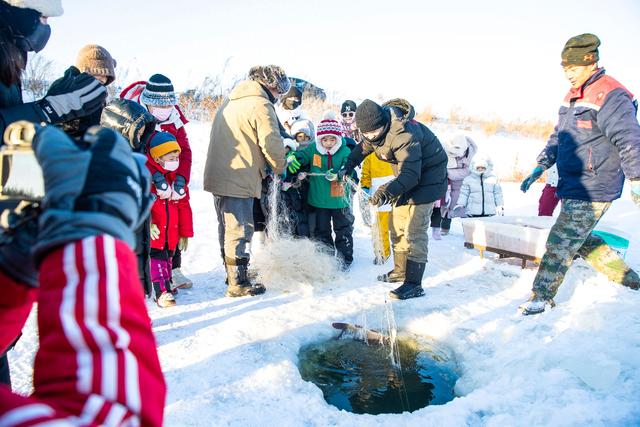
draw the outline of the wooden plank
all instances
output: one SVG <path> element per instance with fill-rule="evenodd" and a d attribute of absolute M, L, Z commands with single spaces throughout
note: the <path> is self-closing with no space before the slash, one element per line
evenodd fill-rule
<path fill-rule="evenodd" d="M 522 260 L 522 269 L 526 268 L 526 262 L 527 260 L 535 262 L 540 263 L 541 259 L 535 256 L 513 252 L 491 247 L 480 245 L 475 244 L 468 242 L 464 242 L 464 245 L 466 248 L 473 249 L 480 251 L 480 257 L 483 258 L 484 256 L 484 252 L 487 251 L 495 253 L 499 255 L 499 258 L 518 258 Z"/>

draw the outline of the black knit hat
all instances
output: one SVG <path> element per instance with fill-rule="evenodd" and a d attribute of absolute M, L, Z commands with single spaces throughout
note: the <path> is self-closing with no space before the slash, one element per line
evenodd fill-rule
<path fill-rule="evenodd" d="M 140 101 L 142 104 L 154 106 L 172 106 L 177 104 L 177 98 L 171 80 L 162 74 L 155 74 L 150 77 L 148 82 L 140 97 Z"/>
<path fill-rule="evenodd" d="M 347 112 L 355 112 L 357 107 L 356 103 L 351 100 L 347 100 L 342 103 L 341 110 L 340 109 L 341 114 Z"/>
<path fill-rule="evenodd" d="M 594 34 L 585 33 L 571 38 L 567 41 L 562 51 L 561 56 L 562 60 L 561 65 L 566 66 L 574 65 L 581 66 L 590 65 L 599 61 L 599 56 L 598 48 L 600 45 L 600 39 Z"/>
<path fill-rule="evenodd" d="M 356 124 L 361 132 L 370 132 L 382 127 L 385 127 L 389 122 L 390 118 L 387 112 L 379 105 L 373 101 L 366 98 L 357 108 L 355 118 Z"/>

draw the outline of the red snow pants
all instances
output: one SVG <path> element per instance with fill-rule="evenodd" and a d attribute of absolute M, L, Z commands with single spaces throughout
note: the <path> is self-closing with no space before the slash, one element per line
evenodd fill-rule
<path fill-rule="evenodd" d="M 95 237 L 90 237 L 68 244 L 53 251 L 42 262 L 39 273 L 40 286 L 37 290 L 39 339 L 40 345 L 34 361 L 34 393 L 28 397 L 13 394 L 8 387 L 0 386 L 0 426 L 28 426 L 49 422 L 54 425 L 162 426 L 166 389 L 157 354 L 156 346 L 139 281 L 137 261 L 132 251 L 125 243 L 107 235 Z M 0 304 L 0 323 L 6 318 L 12 327 L 19 324 L 19 328 L 13 331 L 13 340 L 17 336 L 32 302 L 23 296 L 23 307 L 5 311 L 4 303 Z M 0 295 L 20 286 L 4 275 L 0 275 Z"/>
<path fill-rule="evenodd" d="M 552 216 L 555 209 L 560 200 L 556 195 L 556 187 L 546 184 L 543 190 L 539 200 L 539 211 L 538 216 Z"/>

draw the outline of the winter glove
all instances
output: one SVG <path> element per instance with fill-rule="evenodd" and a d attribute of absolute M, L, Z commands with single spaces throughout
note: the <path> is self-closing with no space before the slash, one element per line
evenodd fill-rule
<path fill-rule="evenodd" d="M 150 236 L 152 240 L 156 240 L 158 239 L 160 235 L 160 231 L 158 226 L 157 225 L 152 223 L 151 225 L 150 223 Z"/>
<path fill-rule="evenodd" d="M 180 237 L 178 245 L 179 250 L 183 252 L 186 252 L 188 248 L 188 246 L 189 238 L 185 237 Z"/>
<path fill-rule="evenodd" d="M 496 214 L 499 216 L 504 216 L 504 207 L 500 205 L 496 207 Z"/>
<path fill-rule="evenodd" d="M 100 82 L 90 75 L 86 73 L 81 73 L 77 68 L 72 66 L 66 70 L 62 78 L 58 79 L 52 84 L 44 98 L 37 103 L 44 112 L 50 123 L 58 123 L 65 122 L 90 115 L 104 105 L 107 95 L 106 89 Z"/>
<path fill-rule="evenodd" d="M 640 179 L 635 180 L 631 181 L 631 191 L 632 199 L 637 206 L 640 207 Z"/>
<path fill-rule="evenodd" d="M 155 172 L 152 176 L 152 180 L 155 187 L 157 195 L 159 199 L 167 199 L 171 198 L 172 194 L 172 189 L 167 182 L 164 175 L 160 172 Z"/>
<path fill-rule="evenodd" d="M 391 203 L 392 199 L 390 194 L 386 190 L 386 186 L 380 186 L 374 194 L 369 200 L 372 205 L 378 207 Z"/>
<path fill-rule="evenodd" d="M 18 283 L 26 284 L 32 287 L 38 287 L 38 272 L 32 258 L 31 250 L 37 241 L 38 223 L 38 218 L 40 211 L 38 204 L 21 205 L 15 210 L 8 213 L 8 227 L 4 227 L 0 228 L 0 269 L 6 274 Z"/>
<path fill-rule="evenodd" d="M 172 186 L 171 200 L 180 200 L 186 196 L 186 180 L 182 175 L 177 175 L 175 180 Z"/>
<path fill-rule="evenodd" d="M 337 180 L 342 181 L 344 181 L 346 176 L 351 172 L 346 169 L 343 165 L 337 172 Z"/>
<path fill-rule="evenodd" d="M 521 191 L 526 193 L 530 187 L 542 174 L 544 170 L 541 167 L 537 166 L 537 167 L 533 169 L 532 173 L 523 181 L 520 187 Z"/>
<path fill-rule="evenodd" d="M 301 164 L 296 157 L 294 153 L 290 153 L 286 158 L 286 159 L 288 166 L 287 168 L 290 173 L 295 173 L 300 169 L 301 165 Z"/>
<path fill-rule="evenodd" d="M 37 129 L 32 144 L 36 158 L 41 166 L 44 180 L 45 194 L 41 206 L 42 212 L 39 218 L 38 241 L 34 248 L 36 264 L 52 248 L 91 236 L 107 234 L 126 242 L 130 247 L 134 247 L 134 232 L 147 217 L 153 200 L 149 195 L 150 177 L 145 164 L 145 156 L 133 153 L 127 141 L 114 131 L 96 126 L 89 129 L 83 138 L 86 145 L 82 148 L 56 127 L 32 125 Z"/>

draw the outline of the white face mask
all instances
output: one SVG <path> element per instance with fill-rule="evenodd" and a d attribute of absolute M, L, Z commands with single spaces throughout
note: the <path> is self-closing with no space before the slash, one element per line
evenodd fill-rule
<path fill-rule="evenodd" d="M 174 171 L 178 169 L 179 165 L 179 160 L 174 160 L 176 161 L 165 161 L 163 167 L 166 170 L 170 171 Z"/>
<path fill-rule="evenodd" d="M 162 108 L 164 109 L 153 108 L 152 112 L 151 113 L 159 122 L 163 122 L 168 119 L 171 114 L 173 110 L 172 108 Z"/>

